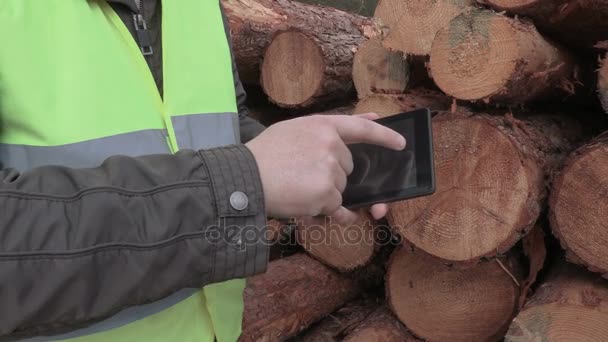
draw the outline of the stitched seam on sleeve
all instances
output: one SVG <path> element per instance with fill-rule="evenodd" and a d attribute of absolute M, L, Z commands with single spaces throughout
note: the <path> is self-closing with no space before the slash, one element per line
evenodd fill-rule
<path fill-rule="evenodd" d="M 173 183 L 169 185 L 165 185 L 146 190 L 137 191 L 116 187 L 95 187 L 79 191 L 72 195 L 68 195 L 64 196 L 38 193 L 31 193 L 8 190 L 0 190 L 0 198 L 10 198 L 32 200 L 38 200 L 60 202 L 71 202 L 80 200 L 84 197 L 95 194 L 104 193 L 114 194 L 129 197 L 144 197 L 171 190 L 189 188 L 197 188 L 209 186 L 209 181 L 191 181 L 189 182 L 183 182 Z"/>
<path fill-rule="evenodd" d="M 16 260 L 57 259 L 64 259 L 85 257 L 96 254 L 120 251 L 131 251 L 146 252 L 162 248 L 168 247 L 182 241 L 186 240 L 204 238 L 208 231 L 183 233 L 161 241 L 146 244 L 126 243 L 111 243 L 101 244 L 85 248 L 68 251 L 54 252 L 8 252 L 0 253 L 0 261 Z"/>

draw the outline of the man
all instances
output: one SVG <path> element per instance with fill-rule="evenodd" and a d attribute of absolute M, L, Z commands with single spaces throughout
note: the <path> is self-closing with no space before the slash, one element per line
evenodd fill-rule
<path fill-rule="evenodd" d="M 229 41 L 218 0 L 173 0 L 126 0 L 0 0 L 0 304 L 0 337 L 9 339 L 91 341 L 236 341 L 241 331 L 243 278 L 266 270 L 268 248 L 263 238 L 266 217 L 332 215 L 337 221 L 348 222 L 355 215 L 341 206 L 341 195 L 353 163 L 345 143 L 366 142 L 401 150 L 406 143 L 402 136 L 361 117 L 310 117 L 284 122 L 270 128 L 251 141 L 264 128 L 246 116 L 243 91 L 230 56 Z M 253 241 L 243 238 L 252 230 L 258 238 Z M 386 209 L 374 208 L 374 214 L 381 217 Z"/>

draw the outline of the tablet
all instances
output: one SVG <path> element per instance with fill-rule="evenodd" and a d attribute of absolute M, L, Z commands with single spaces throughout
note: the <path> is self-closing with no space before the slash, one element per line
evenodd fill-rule
<path fill-rule="evenodd" d="M 348 145 L 353 157 L 354 167 L 353 171 L 348 177 L 347 185 L 343 194 L 343 205 L 348 208 L 353 209 L 379 203 L 389 203 L 429 195 L 435 193 L 435 175 L 433 157 L 431 114 L 430 109 L 419 109 L 414 111 L 388 116 L 375 121 L 402 134 L 407 142 L 405 150 L 397 151 L 374 145 L 364 144 L 356 144 Z"/>

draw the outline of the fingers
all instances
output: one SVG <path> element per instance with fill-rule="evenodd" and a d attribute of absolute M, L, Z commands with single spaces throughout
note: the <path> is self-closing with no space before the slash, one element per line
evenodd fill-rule
<path fill-rule="evenodd" d="M 344 142 L 336 145 L 337 158 L 339 162 L 341 167 L 347 175 L 351 174 L 354 168 L 354 164 L 352 154 Z"/>
<path fill-rule="evenodd" d="M 389 208 L 388 204 L 382 203 L 381 204 L 377 204 L 373 205 L 370 209 L 370 213 L 375 220 L 379 220 L 383 218 L 388 214 Z"/>
<path fill-rule="evenodd" d="M 349 116 L 339 116 L 327 116 L 326 119 L 333 124 L 340 136 L 346 144 L 353 143 L 364 143 L 377 145 L 396 150 L 402 150 L 405 146 L 406 142 L 403 136 L 389 128 L 370 120 L 359 117 Z"/>
<path fill-rule="evenodd" d="M 330 215 L 333 222 L 339 225 L 345 225 L 343 226 L 351 225 L 357 222 L 359 218 L 359 213 L 349 210 L 342 206 L 341 206 Z"/>

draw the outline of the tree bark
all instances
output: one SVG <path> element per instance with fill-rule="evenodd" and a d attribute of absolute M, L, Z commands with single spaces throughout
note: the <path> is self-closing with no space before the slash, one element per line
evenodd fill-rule
<path fill-rule="evenodd" d="M 387 307 L 379 307 L 373 312 L 342 341 L 347 342 L 413 342 L 420 341 L 410 334 L 406 329 L 393 315 Z"/>
<path fill-rule="evenodd" d="M 316 321 L 324 317 L 354 298 L 369 287 L 377 286 L 383 275 L 384 271 L 382 266 L 386 260 L 386 253 L 380 252 L 372 264 L 358 271 L 347 274 L 341 274 L 325 266 L 319 262 L 302 253 L 274 261 L 269 264 L 267 272 L 248 279 L 244 297 L 245 306 L 243 324 L 243 332 L 239 340 L 243 342 L 260 341 L 268 342 L 283 341 L 294 336 Z"/>
<path fill-rule="evenodd" d="M 409 80 L 409 66 L 405 56 L 401 51 L 391 51 L 383 46 L 379 37 L 374 37 L 362 43 L 359 47 L 354 57 L 352 78 L 359 98 L 363 98 L 374 93 L 391 94 L 399 94 L 404 92 L 407 87 Z"/>
<path fill-rule="evenodd" d="M 552 270 L 545 283 L 538 288 L 535 294 L 513 321 L 504 340 L 508 342 L 533 341 L 547 341 L 562 342 L 579 341 L 598 342 L 608 340 L 608 289 L 606 281 L 575 266 L 563 262 Z"/>
<path fill-rule="evenodd" d="M 374 94 L 361 99 L 357 104 L 354 110 L 355 114 L 374 112 L 384 116 L 396 114 L 422 108 L 429 108 L 432 110 L 446 110 L 450 108 L 451 100 L 442 93 L 435 91 L 423 89 L 411 89 L 406 94 L 394 95 Z"/>
<path fill-rule="evenodd" d="M 601 68 L 598 72 L 598 90 L 599 96 L 605 112 L 608 113 L 608 53 L 607 53 L 601 64 Z"/>
<path fill-rule="evenodd" d="M 353 224 L 349 226 L 340 225 L 332 222 L 330 218 L 323 220 L 316 218 L 302 218 L 297 221 L 297 230 L 298 240 L 305 250 L 316 259 L 329 266 L 343 272 L 347 272 L 366 265 L 371 261 L 375 250 L 375 242 L 374 229 L 376 222 L 363 210 L 359 212 L 359 220 Z"/>
<path fill-rule="evenodd" d="M 608 40 L 608 2 L 601 0 L 529 0 L 525 1 L 517 0 L 478 0 L 481 4 L 486 4 L 499 11 L 506 11 L 512 14 L 519 15 L 531 18 L 539 29 L 551 34 L 565 43 L 579 47 L 591 47 L 599 41 Z"/>
<path fill-rule="evenodd" d="M 553 232 L 559 239 L 562 246 L 567 252 L 567 256 L 571 261 L 584 265 L 594 272 L 599 272 L 608 278 L 608 223 L 606 216 L 608 205 L 606 198 L 608 191 L 608 180 L 606 176 L 608 172 L 608 133 L 604 133 L 572 154 L 560 175 L 556 178 L 551 195 L 549 216 Z"/>
<path fill-rule="evenodd" d="M 412 244 L 432 255 L 449 261 L 465 263 L 476 263 L 481 257 L 490 257 L 507 251 L 532 228 L 545 204 L 547 192 L 546 184 L 581 137 L 581 129 L 576 121 L 556 115 L 538 115 L 517 119 L 510 114 L 504 116 L 464 113 L 439 113 L 433 120 L 434 152 L 437 190 L 433 195 L 391 204 L 388 220 L 392 228 Z"/>
<path fill-rule="evenodd" d="M 430 64 L 432 76 L 439 87 L 447 94 L 462 100 L 479 100 L 500 104 L 520 104 L 551 97 L 572 95 L 577 91 L 579 69 L 572 56 L 564 50 L 542 37 L 530 23 L 511 18 L 488 10 L 470 10 L 453 19 L 446 28 L 438 32 L 432 46 Z"/>
<path fill-rule="evenodd" d="M 264 54 L 276 32 L 295 28 L 308 32 L 310 28 L 324 22 L 323 27 L 317 30 L 328 32 L 347 34 L 361 36 L 364 32 L 371 35 L 374 29 L 370 20 L 360 16 L 348 13 L 332 8 L 305 4 L 289 0 L 221 0 L 230 26 L 234 54 L 241 81 L 247 84 L 259 84 L 261 66 Z"/>
<path fill-rule="evenodd" d="M 387 48 L 413 55 L 428 55 L 431 50 L 431 45 L 436 33 L 441 29 L 448 25 L 451 19 L 457 16 L 474 3 L 474 0 L 420 0 L 414 1 L 392 0 L 380 0 L 376 9 L 374 17 L 379 20 L 386 34 L 383 43 Z"/>
<path fill-rule="evenodd" d="M 388 265 L 386 287 L 389 306 L 401 321 L 417 336 L 429 341 L 494 341 L 505 332 L 516 312 L 520 294 L 519 286 L 523 278 L 522 266 L 516 257 L 510 256 L 481 263 L 471 268 L 461 268 L 450 266 L 439 260 L 418 250 L 405 246 L 394 252 Z"/>

